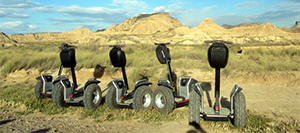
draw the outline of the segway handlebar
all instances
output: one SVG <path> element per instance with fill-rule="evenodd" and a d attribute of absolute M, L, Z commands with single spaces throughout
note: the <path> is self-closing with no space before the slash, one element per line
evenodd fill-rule
<path fill-rule="evenodd" d="M 126 46 L 124 45 L 109 45 L 109 47 L 119 48 L 124 47 Z"/>
<path fill-rule="evenodd" d="M 169 42 L 167 43 L 153 43 L 156 45 L 169 45 L 171 43 Z"/>
<path fill-rule="evenodd" d="M 68 43 L 62 43 L 61 47 L 58 48 L 61 49 L 68 48 L 66 49 L 71 48 L 77 48 L 77 46 L 66 44 Z"/>
<path fill-rule="evenodd" d="M 216 40 L 206 40 L 208 41 L 204 41 L 204 43 L 223 43 L 228 44 L 232 44 L 234 43 L 230 41 Z"/>

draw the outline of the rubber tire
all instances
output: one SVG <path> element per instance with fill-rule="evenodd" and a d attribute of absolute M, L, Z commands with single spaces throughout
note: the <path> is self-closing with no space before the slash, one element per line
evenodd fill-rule
<path fill-rule="evenodd" d="M 90 109 L 88 110 L 92 110 L 95 109 L 99 107 L 101 102 L 102 96 L 100 87 L 96 84 L 92 84 L 88 85 L 86 89 L 84 91 L 84 98 L 83 100 L 85 108 Z M 94 92 L 98 93 L 99 97 L 98 101 L 95 103 L 93 102 L 94 98 Z"/>
<path fill-rule="evenodd" d="M 233 106 L 234 112 L 234 117 L 235 118 L 231 119 L 232 124 L 237 127 L 245 127 L 246 119 L 246 103 L 244 94 L 242 92 L 238 92 L 238 94 L 237 92 L 233 99 L 234 103 L 234 108 Z"/>
<path fill-rule="evenodd" d="M 200 116 L 201 100 L 201 96 L 193 89 L 192 88 L 190 92 L 189 107 L 189 124 L 200 124 Z"/>
<path fill-rule="evenodd" d="M 66 107 L 66 104 L 64 100 L 64 89 L 62 85 L 58 82 L 58 83 L 55 84 L 52 91 L 53 91 L 52 97 L 53 101 L 55 107 L 59 108 Z"/>
<path fill-rule="evenodd" d="M 36 85 L 34 91 L 35 95 L 37 99 L 41 99 L 45 97 L 42 95 L 43 83 L 39 81 L 36 83 Z"/>
<path fill-rule="evenodd" d="M 106 95 L 105 100 L 107 107 L 111 110 L 118 109 L 120 108 L 117 103 L 116 98 L 116 88 L 112 86 L 109 86 L 109 88 Z"/>
<path fill-rule="evenodd" d="M 135 110 L 136 111 L 145 110 L 149 110 L 153 108 L 152 97 L 153 97 L 153 93 L 150 87 L 148 86 L 140 86 L 142 87 L 138 87 L 135 92 L 134 94 L 133 101 L 133 107 Z M 143 105 L 143 101 L 144 97 L 147 94 L 151 95 L 150 96 L 150 105 L 148 107 L 144 107 Z"/>
<path fill-rule="evenodd" d="M 153 105 L 155 109 L 162 113 L 167 114 L 171 113 L 175 107 L 176 103 L 175 105 L 175 100 L 173 94 L 173 92 L 169 88 L 162 86 L 160 86 L 156 88 L 153 95 Z M 155 101 L 156 101 L 156 96 L 159 94 L 161 94 L 163 97 L 164 106 L 160 108 L 159 106 L 158 108 L 158 106 Z"/>

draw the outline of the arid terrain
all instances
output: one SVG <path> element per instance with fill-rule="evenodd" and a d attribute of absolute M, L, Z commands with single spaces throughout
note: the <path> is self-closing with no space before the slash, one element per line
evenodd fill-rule
<path fill-rule="evenodd" d="M 207 121 L 201 121 L 200 127 L 195 127 L 188 124 L 188 107 L 175 108 L 174 113 L 181 112 L 182 114 L 177 120 L 173 121 L 146 122 L 142 122 L 138 119 L 133 119 L 118 121 L 104 121 L 98 122 L 93 118 L 84 118 L 75 113 L 69 113 L 53 115 L 48 115 L 37 112 L 25 113 L 28 111 L 24 105 L 20 106 L 8 106 L 9 102 L 5 101 L 1 101 L 1 122 L 0 126 L 2 132 L 67 132 L 147 132 L 222 132 L 240 132 L 237 130 L 232 130 L 230 126 L 230 122 L 218 122 L 222 125 L 215 125 L 214 123 Z M 278 124 L 291 123 L 297 126 L 294 122 L 298 122 L 298 127 L 299 125 L 300 115 L 299 87 L 300 83 L 300 72 L 274 72 L 270 73 L 263 73 L 259 75 L 255 75 L 250 73 L 245 73 L 233 74 L 228 77 L 222 76 L 221 83 L 221 94 L 227 103 L 228 101 L 229 94 L 232 88 L 236 83 L 243 88 L 243 91 L 246 97 L 246 107 L 252 114 L 264 116 L 273 119 L 270 123 L 269 121 L 270 126 Z M 209 96 L 205 94 L 205 106 L 209 106 L 208 99 L 209 98 L 214 102 L 213 98 L 214 78 L 214 72 L 202 72 L 198 70 L 189 70 L 193 74 L 189 75 L 211 86 L 212 90 L 208 91 Z M 17 82 L 31 82 L 38 74 L 33 71 L 29 72 L 19 71 L 9 75 L 1 81 L 5 80 L 4 84 L 14 84 Z M 111 77 L 106 75 L 101 79 L 102 83 L 100 85 L 102 89 L 106 88 L 106 84 L 111 80 Z M 92 70 L 84 69 L 77 73 L 91 74 Z M 291 130 L 294 132 L 300 132 L 299 126 L 298 128 Z M 84 82 L 84 78 L 80 79 L 80 83 Z M 32 98 L 34 98 L 33 90 L 32 92 Z M 76 107 L 80 109 L 85 107 Z M 106 106 L 105 104 L 101 106 Z"/>
<path fill-rule="evenodd" d="M 209 18 L 205 19 L 196 27 L 183 26 L 181 22 L 165 13 L 157 13 L 153 14 L 143 14 L 127 19 L 122 23 L 114 25 L 107 29 L 96 32 L 92 32 L 85 28 L 77 28 L 70 32 L 66 31 L 59 33 L 38 33 L 7 35 L 1 32 L 0 37 L 1 50 L 0 48 L 0 66 L 1 70 L 0 77 L 0 132 L 152 132 L 190 132 L 287 132 L 300 132 L 300 35 L 300 24 L 298 20 L 292 28 L 279 28 L 269 23 L 261 24 L 242 24 L 234 26 L 227 25 L 219 26 Z M 33 90 L 36 82 L 35 78 L 42 73 L 57 73 L 58 53 L 57 47 L 63 42 L 78 46 L 78 65 L 77 73 L 79 84 L 83 84 L 87 78 L 92 76 L 95 65 L 99 62 L 108 66 L 100 84 L 102 90 L 106 89 L 108 84 L 112 79 L 122 77 L 121 72 L 114 69 L 109 61 L 107 45 L 118 44 L 126 45 L 128 67 L 127 71 L 129 76 L 143 74 L 150 77 L 150 81 L 156 84 L 157 80 L 164 75 L 165 67 L 157 62 L 154 52 L 153 42 L 171 42 L 172 66 L 175 70 L 177 76 L 188 75 L 198 80 L 209 88 L 205 94 L 205 106 L 210 106 L 210 101 L 214 103 L 214 70 L 207 65 L 206 52 L 204 41 L 216 39 L 230 41 L 234 43 L 229 49 L 235 51 L 230 54 L 229 67 L 222 70 L 221 83 L 222 106 L 228 105 L 230 92 L 234 85 L 238 84 L 242 88 L 246 98 L 247 120 L 245 129 L 234 128 L 229 121 L 222 122 L 202 121 L 200 125 L 188 125 L 188 106 L 177 108 L 169 115 L 163 115 L 154 110 L 136 113 L 133 109 L 108 110 L 104 102 L 97 110 L 89 111 L 82 106 L 73 106 L 63 109 L 57 109 L 53 106 L 52 99 L 36 100 Z M 239 55 L 236 51 L 240 51 Z"/>
<path fill-rule="evenodd" d="M 251 43 L 283 43 L 292 44 L 299 43 L 300 33 L 300 24 L 298 20 L 292 28 L 279 28 L 269 23 L 261 24 L 242 24 L 234 26 L 223 25 L 223 28 L 215 23 L 209 17 L 204 20 L 196 27 L 189 27 L 185 26 L 179 21 L 171 16 L 167 13 L 155 13 L 153 14 L 141 14 L 127 20 L 117 25 L 113 25 L 107 29 L 96 32 L 92 32 L 86 28 L 77 28 L 70 32 L 66 31 L 59 33 L 35 33 L 25 34 L 5 35 L 5 33 L 0 33 L 0 41 L 3 47 L 4 46 L 16 45 L 26 43 L 37 43 L 66 42 L 74 44 L 98 44 L 102 45 L 121 44 L 131 45 L 134 44 L 153 44 L 153 42 L 160 42 L 165 41 L 174 44 L 188 44 L 190 45 L 201 44 L 206 40 L 225 40 L 240 44 Z"/>

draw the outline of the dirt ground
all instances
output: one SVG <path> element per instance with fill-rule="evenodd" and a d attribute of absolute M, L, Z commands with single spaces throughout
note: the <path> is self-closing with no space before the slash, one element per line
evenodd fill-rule
<path fill-rule="evenodd" d="M 188 132 L 190 133 L 195 132 L 219 132 L 216 130 L 211 130 L 206 122 L 202 122 L 201 127 L 195 127 L 188 124 L 188 120 L 163 122 L 142 123 L 134 120 L 126 121 L 114 121 L 112 122 L 108 121 L 97 123 L 93 118 L 81 118 L 80 116 L 68 115 L 53 115 L 51 116 L 39 113 L 33 113 L 26 115 L 21 115 L 18 113 L 18 109 L 14 108 L 0 107 L 0 132 L 79 132 L 156 132 L 173 132 L 177 133 Z M 262 73 L 258 74 L 248 73 L 237 74 L 228 76 L 222 76 L 221 81 L 221 95 L 225 100 L 229 101 L 229 95 L 231 90 L 236 83 L 242 88 L 246 98 L 246 108 L 261 115 L 262 115 L 279 120 L 289 121 L 294 120 L 300 120 L 300 74 L 299 70 L 294 72 L 282 72 Z M 205 95 L 205 106 L 209 106 L 209 100 L 214 101 L 214 71 L 210 72 L 204 72 L 192 73 L 190 76 L 207 85 L 207 89 L 208 95 Z M 34 71 L 29 72 L 20 71 L 9 75 L 4 79 L 8 81 L 23 80 L 39 75 Z M 106 88 L 106 85 L 112 78 L 105 75 L 100 84 L 101 88 Z M 82 69 L 81 73 L 88 73 L 93 70 L 88 70 Z M 195 72 L 194 70 L 190 70 L 188 71 Z"/>
<path fill-rule="evenodd" d="M 147 132 L 151 133 L 156 132 L 166 132 L 164 133 L 173 132 L 177 133 L 188 132 L 197 132 L 198 129 L 196 129 L 192 126 L 188 126 L 187 121 L 179 122 L 168 122 L 146 123 L 141 123 L 137 121 L 118 121 L 108 122 L 110 121 L 99 123 L 95 122 L 94 119 L 86 118 L 84 119 L 77 116 L 58 115 L 50 116 L 38 113 L 39 114 L 18 115 L 16 111 L 11 110 L 3 108 L 0 108 L 1 111 L 0 132 L 47 132 L 51 133 L 56 132 L 115 132 L 113 133 L 120 132 Z"/>

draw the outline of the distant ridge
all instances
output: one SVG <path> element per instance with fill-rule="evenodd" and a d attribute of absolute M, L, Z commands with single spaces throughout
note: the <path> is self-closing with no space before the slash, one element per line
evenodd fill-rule
<path fill-rule="evenodd" d="M 231 35 L 231 33 L 229 31 L 213 22 L 211 18 L 205 18 L 197 27 L 193 28 L 193 31 L 195 31 L 199 30 L 211 37 L 218 37 Z"/>
<path fill-rule="evenodd" d="M 230 29 L 240 27 L 250 27 L 260 25 L 262 24 L 254 23 L 243 23 L 241 24 L 235 25 L 231 25 L 223 24 L 222 27 L 224 27 L 226 29 Z"/>
<path fill-rule="evenodd" d="M 12 46 L 17 46 L 17 42 L 16 41 L 11 39 L 9 36 L 2 32 L 0 32 L 0 41 L 1 47 Z"/>
<path fill-rule="evenodd" d="M 124 22 L 114 25 L 103 31 L 93 32 L 83 27 L 77 28 L 70 32 L 66 31 L 59 33 L 33 33 L 29 34 L 7 35 L 4 34 L 0 42 L 4 42 L 10 39 L 18 42 L 19 43 L 33 43 L 56 42 L 67 42 L 73 44 L 98 44 L 103 45 L 124 44 L 128 45 L 135 44 L 152 44 L 159 41 L 170 42 L 176 44 L 195 45 L 202 44 L 206 40 L 215 40 L 215 39 L 231 41 L 234 43 L 238 43 L 242 44 L 255 42 L 256 43 L 262 42 L 263 43 L 281 43 L 300 44 L 300 34 L 299 30 L 300 26 L 300 22 L 296 21 L 295 25 L 291 28 L 279 28 L 269 23 L 261 24 L 249 23 L 245 23 L 234 26 L 225 25 L 221 26 L 217 24 L 210 18 L 205 19 L 195 28 L 185 26 L 178 20 L 170 16 L 169 13 L 154 13 L 152 14 L 141 14 L 134 17 L 126 19 Z"/>
<path fill-rule="evenodd" d="M 179 27 L 183 26 L 181 22 L 178 20 L 170 16 L 169 13 L 155 13 L 153 14 L 140 14 L 130 19 L 126 19 L 126 21 L 122 23 L 115 25 L 112 26 L 105 31 L 107 33 L 111 33 L 118 32 L 123 33 L 142 34 L 152 34 L 158 32 L 170 30 Z"/>
<path fill-rule="evenodd" d="M 259 24 L 254 26 L 242 27 L 237 27 L 230 29 L 232 32 L 239 36 L 243 35 L 253 37 L 271 36 L 283 36 L 288 34 L 288 33 L 279 28 L 278 28 L 273 25 L 269 23 L 264 23 L 266 24 Z"/>

